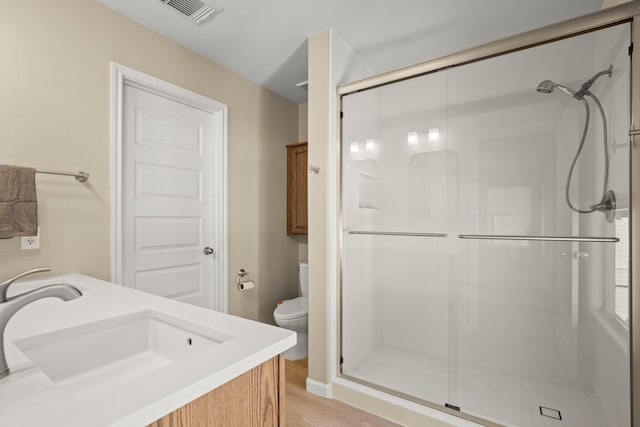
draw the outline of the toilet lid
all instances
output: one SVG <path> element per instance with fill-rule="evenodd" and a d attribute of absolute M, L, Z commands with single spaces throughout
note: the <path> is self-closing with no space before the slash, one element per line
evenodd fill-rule
<path fill-rule="evenodd" d="M 299 297 L 297 298 L 283 301 L 282 304 L 278 305 L 274 311 L 274 316 L 280 319 L 286 320 L 287 319 L 293 319 L 302 317 L 306 317 L 308 314 L 308 297 Z"/>

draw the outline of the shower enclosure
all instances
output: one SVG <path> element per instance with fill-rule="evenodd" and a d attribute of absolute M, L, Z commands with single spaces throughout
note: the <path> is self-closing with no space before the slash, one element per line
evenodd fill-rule
<path fill-rule="evenodd" d="M 486 424 L 529 427 L 550 425 L 585 427 L 629 426 L 631 422 L 629 320 L 630 250 L 630 206 L 631 22 L 625 22 L 499 55 L 353 91 L 341 95 L 341 197 L 340 376 L 419 403 Z"/>

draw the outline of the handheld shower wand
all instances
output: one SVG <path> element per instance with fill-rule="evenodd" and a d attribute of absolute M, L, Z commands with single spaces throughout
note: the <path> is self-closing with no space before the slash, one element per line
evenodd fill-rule
<path fill-rule="evenodd" d="M 597 79 L 602 76 L 607 75 L 611 78 L 613 65 L 610 65 L 608 69 L 598 72 L 590 79 L 585 82 L 577 92 L 563 85 L 554 82 L 550 80 L 545 80 L 539 83 L 537 87 L 538 92 L 547 94 L 551 93 L 557 88 L 566 94 L 577 100 L 581 101 L 585 107 L 585 124 L 579 145 L 570 167 L 566 182 L 565 191 L 565 199 L 569 207 L 576 212 L 581 213 L 603 212 L 608 222 L 612 222 L 614 218 L 614 212 L 616 205 L 615 195 L 613 191 L 607 189 L 608 185 L 609 165 L 609 158 L 607 138 L 607 122 L 604 110 L 600 102 L 596 96 L 590 92 L 590 88 Z M 585 95 L 591 97 L 599 110 L 603 125 L 604 170 L 602 195 L 600 201 L 594 204 L 590 205 L 588 209 L 580 209 L 574 206 L 571 201 L 569 196 L 571 180 L 575 166 L 584 146 L 588 129 L 590 113 L 589 104 L 585 99 Z"/>
<path fill-rule="evenodd" d="M 543 80 L 538 86 L 536 90 L 541 93 L 549 94 L 553 92 L 557 88 L 566 94 L 575 98 L 576 92 L 560 84 L 558 84 L 550 80 Z"/>

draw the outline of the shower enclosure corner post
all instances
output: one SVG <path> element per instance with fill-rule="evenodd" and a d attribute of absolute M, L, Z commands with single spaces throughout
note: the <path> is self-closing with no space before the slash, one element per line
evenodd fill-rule
<path fill-rule="evenodd" d="M 631 216 L 630 235 L 632 236 L 630 253 L 631 263 L 630 314 L 629 322 L 630 328 L 631 362 L 631 418 L 633 427 L 640 427 L 640 275 L 635 273 L 640 270 L 640 259 L 636 254 L 640 253 L 640 237 L 638 233 L 640 229 L 640 145 L 640 135 L 631 136 L 630 175 Z M 631 52 L 632 76 L 631 86 L 632 90 L 631 104 L 632 129 L 640 129 L 640 61 L 636 60 Z M 632 26 L 632 40 L 633 46 L 640 46 L 640 16 L 633 17 Z"/>
<path fill-rule="evenodd" d="M 342 192 L 343 170 L 342 165 L 343 127 L 343 105 L 343 98 L 336 87 L 338 134 L 336 148 L 336 156 L 337 196 L 336 210 L 335 214 L 337 219 L 336 224 L 336 229 L 332 231 L 336 236 L 336 251 L 334 260 L 336 263 L 336 320 L 337 330 L 335 331 L 336 343 L 336 351 L 334 357 L 335 368 L 332 373 L 332 380 L 341 376 L 342 372 L 343 337 L 342 335 L 343 303 L 343 263 L 342 259 L 343 249 L 343 221 Z"/>

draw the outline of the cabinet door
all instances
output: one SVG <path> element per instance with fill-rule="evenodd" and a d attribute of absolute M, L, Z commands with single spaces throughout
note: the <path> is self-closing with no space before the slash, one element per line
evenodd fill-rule
<path fill-rule="evenodd" d="M 287 235 L 303 234 L 307 234 L 307 142 L 303 143 L 287 145 Z"/>
<path fill-rule="evenodd" d="M 284 366 L 284 357 L 280 355 L 273 358 L 202 396 L 179 408 L 160 419 L 148 425 L 147 427 L 268 427 L 284 426 L 285 395 Z"/>

